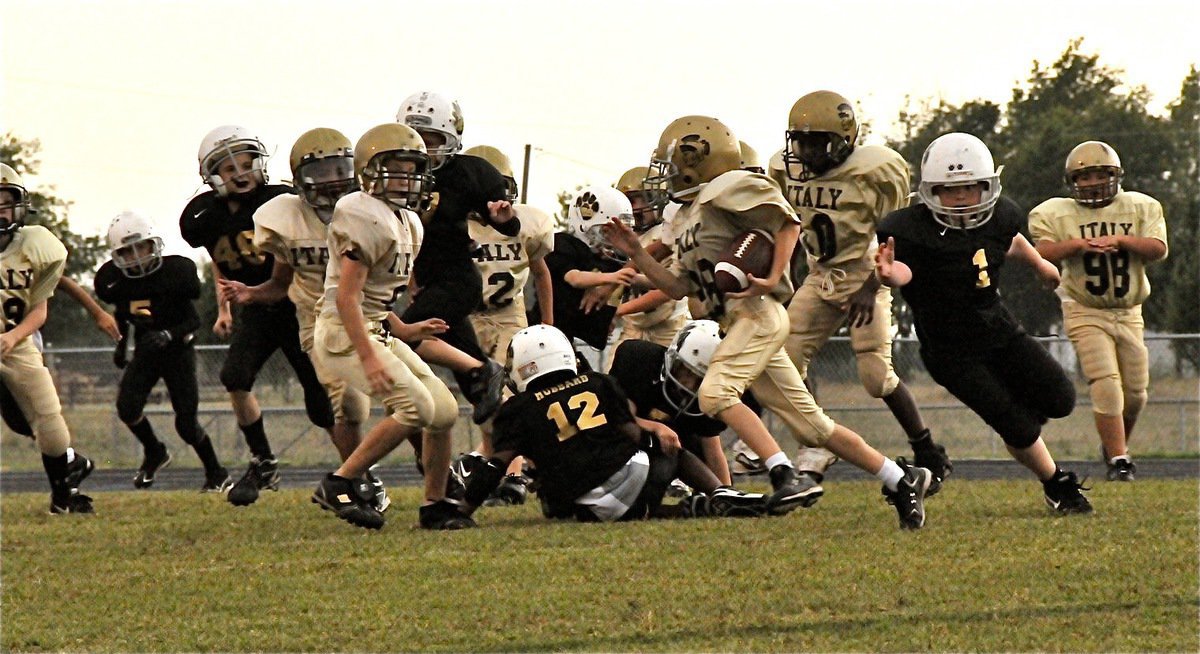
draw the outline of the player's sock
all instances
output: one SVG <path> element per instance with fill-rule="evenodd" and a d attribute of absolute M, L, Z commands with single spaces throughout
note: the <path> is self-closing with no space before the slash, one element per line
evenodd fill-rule
<path fill-rule="evenodd" d="M 196 443 L 193 444 L 193 448 L 204 467 L 207 472 L 215 471 L 221 467 L 214 450 L 211 440 L 207 435 L 202 433 Z"/>
<path fill-rule="evenodd" d="M 781 451 L 768 458 L 765 463 L 765 467 L 768 471 L 772 469 L 777 465 L 785 465 L 789 467 L 794 467 L 788 456 L 783 452 Z"/>
<path fill-rule="evenodd" d="M 67 455 L 65 452 L 57 456 L 50 456 L 42 453 L 42 463 L 52 487 L 62 483 L 67 477 L 69 473 Z"/>
<path fill-rule="evenodd" d="M 258 419 L 249 425 L 240 425 L 239 428 L 243 433 L 248 447 L 253 455 L 263 459 L 272 459 L 274 457 L 265 433 L 262 415 Z"/>
<path fill-rule="evenodd" d="M 157 439 L 155 432 L 149 420 L 143 417 L 141 421 L 128 427 L 142 445 L 145 451 L 160 451 L 164 444 Z"/>
<path fill-rule="evenodd" d="M 66 452 L 68 465 L 69 464 L 75 461 L 75 452 L 73 447 L 68 447 Z"/>
<path fill-rule="evenodd" d="M 894 461 L 885 458 L 884 463 L 880 470 L 876 473 L 876 477 L 879 478 L 890 491 L 896 491 L 898 483 L 904 476 L 904 470 Z"/>
<path fill-rule="evenodd" d="M 932 442 L 931 431 L 927 428 L 926 428 L 915 436 L 908 436 L 908 441 L 913 448 L 930 444 Z"/>

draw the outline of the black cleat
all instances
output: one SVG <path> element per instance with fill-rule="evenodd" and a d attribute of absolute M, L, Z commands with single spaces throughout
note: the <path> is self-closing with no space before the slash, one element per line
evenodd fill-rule
<path fill-rule="evenodd" d="M 481 424 L 487 421 L 496 411 L 500 406 L 507 376 L 504 367 L 494 360 L 489 358 L 485 363 L 483 368 L 477 375 L 476 380 L 472 383 L 471 396 L 480 399 L 474 404 L 473 419 L 474 424 Z"/>
<path fill-rule="evenodd" d="M 487 459 L 480 454 L 468 453 L 459 456 L 459 458 L 452 462 L 450 468 L 450 473 L 447 480 L 445 496 L 451 500 L 460 501 L 465 500 L 466 487 L 471 475 L 479 466 L 486 465 Z"/>
<path fill-rule="evenodd" d="M 1093 512 L 1093 507 L 1081 491 L 1091 490 L 1080 482 L 1077 475 L 1073 472 L 1058 470 L 1052 478 L 1043 482 L 1045 503 L 1053 510 L 1062 514 L 1084 514 Z"/>
<path fill-rule="evenodd" d="M 70 488 L 77 489 L 82 483 L 91 473 L 94 469 L 94 463 L 88 458 L 76 453 L 73 461 L 68 464 L 68 474 L 66 478 L 66 482 Z"/>
<path fill-rule="evenodd" d="M 702 493 L 696 492 L 682 499 L 677 506 L 680 518 L 701 518 L 710 516 L 708 496 Z"/>
<path fill-rule="evenodd" d="M 199 492 L 204 493 L 223 493 L 229 490 L 233 483 L 232 479 L 227 470 L 223 466 L 211 471 L 206 471 L 205 481 Z"/>
<path fill-rule="evenodd" d="M 1108 481 L 1131 482 L 1135 480 L 1136 465 L 1127 457 L 1120 457 L 1115 462 L 1106 460 L 1106 477 Z"/>
<path fill-rule="evenodd" d="M 365 478 L 370 487 L 372 494 L 371 504 L 374 509 L 381 513 L 385 512 L 392 504 L 382 480 L 377 477 L 374 473 L 375 466 L 371 466 L 373 467 L 365 474 Z"/>
<path fill-rule="evenodd" d="M 134 488 L 143 489 L 151 487 L 155 480 L 157 472 L 168 466 L 172 460 L 172 457 L 165 446 L 160 446 L 159 451 L 155 452 L 148 451 L 144 455 L 142 463 L 138 471 L 133 479 Z"/>
<path fill-rule="evenodd" d="M 280 480 L 278 469 L 278 462 L 276 458 L 264 459 L 254 456 L 251 460 L 244 476 L 236 482 L 228 492 L 227 498 L 230 503 L 236 506 L 247 506 L 254 503 L 259 498 L 259 490 L 266 489 L 278 491 Z"/>
<path fill-rule="evenodd" d="M 528 492 L 528 487 L 531 482 L 529 478 L 522 474 L 510 474 L 505 476 L 489 498 L 484 502 L 484 506 L 524 505 Z"/>
<path fill-rule="evenodd" d="M 717 488 L 708 495 L 708 514 L 715 517 L 758 517 L 768 512 L 768 498 L 762 493 L 747 493 L 728 486 L 722 486 Z"/>
<path fill-rule="evenodd" d="M 76 489 L 72 489 L 69 493 L 58 494 L 52 493 L 49 513 L 54 515 L 75 513 L 78 514 L 93 514 L 92 498 L 86 495 L 80 494 Z"/>
<path fill-rule="evenodd" d="M 823 494 L 823 488 L 807 475 L 799 475 L 791 465 L 779 464 L 768 471 L 774 492 L 767 499 L 766 505 L 768 512 L 772 515 L 784 515 L 799 507 L 811 507 Z"/>
<path fill-rule="evenodd" d="M 933 474 L 926 468 L 908 465 L 903 457 L 898 457 L 895 462 L 904 470 L 904 475 L 898 483 L 896 491 L 889 491 L 885 485 L 882 492 L 889 504 L 895 506 L 899 517 L 900 527 L 904 529 L 919 529 L 924 525 L 925 519 L 924 499 L 932 482 Z"/>
<path fill-rule="evenodd" d="M 941 490 L 942 483 L 953 473 L 953 465 L 943 445 L 934 444 L 931 439 L 927 439 L 918 445 L 913 445 L 914 456 L 912 465 L 929 470 L 933 477 L 925 497 L 931 497 Z"/>
<path fill-rule="evenodd" d="M 339 518 L 359 527 L 370 529 L 381 529 L 385 522 L 383 514 L 374 508 L 371 503 L 374 495 L 369 483 L 363 480 L 351 480 L 329 473 L 319 484 L 311 499 L 324 509 L 334 512 Z"/>
<path fill-rule="evenodd" d="M 473 528 L 477 526 L 471 517 L 461 512 L 457 503 L 444 499 L 419 507 L 419 522 L 421 528 L 432 530 L 453 530 L 469 528 Z"/>

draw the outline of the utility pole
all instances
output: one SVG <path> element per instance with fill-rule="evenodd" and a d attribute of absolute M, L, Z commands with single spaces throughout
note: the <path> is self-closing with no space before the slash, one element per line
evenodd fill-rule
<path fill-rule="evenodd" d="M 526 205 L 528 190 L 529 170 L 532 145 L 527 143 L 524 148 L 524 156 L 522 180 L 520 189 L 521 195 L 521 203 Z"/>

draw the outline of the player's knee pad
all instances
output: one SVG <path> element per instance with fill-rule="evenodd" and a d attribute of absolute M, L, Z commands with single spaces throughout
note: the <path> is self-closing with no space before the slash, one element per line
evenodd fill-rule
<path fill-rule="evenodd" d="M 185 444 L 192 446 L 201 441 L 206 435 L 197 420 L 195 414 L 188 413 L 178 414 L 177 412 L 174 423 L 177 434 Z"/>
<path fill-rule="evenodd" d="M 869 395 L 875 398 L 883 398 L 894 392 L 900 382 L 890 362 L 876 351 L 869 351 L 856 353 L 857 369 L 860 380 Z"/>
<path fill-rule="evenodd" d="M 319 392 L 305 392 L 305 404 L 306 414 L 310 422 L 314 425 L 323 429 L 330 429 L 333 425 L 335 421 L 333 409 L 329 398 L 322 387 Z"/>
<path fill-rule="evenodd" d="M 330 395 L 331 401 L 336 408 L 335 415 L 335 420 L 344 422 L 348 424 L 361 425 L 368 419 L 370 411 L 370 397 L 354 389 L 343 387 L 340 393 Z"/>
<path fill-rule="evenodd" d="M 116 406 L 118 419 L 123 423 L 127 425 L 133 425 L 140 421 L 143 414 L 144 402 L 138 402 L 126 396 L 122 395 L 118 397 Z"/>
<path fill-rule="evenodd" d="M 1094 413 L 1110 416 L 1121 416 L 1124 410 L 1124 397 L 1119 378 L 1114 374 L 1093 380 L 1089 386 L 1089 392 L 1092 402 Z"/>
<path fill-rule="evenodd" d="M 1124 405 L 1123 416 L 1136 418 L 1144 408 L 1148 400 L 1148 395 L 1147 390 L 1132 390 L 1126 389 L 1124 396 Z"/>
<path fill-rule="evenodd" d="M 219 378 L 227 392 L 250 392 L 253 386 L 256 373 L 243 363 L 239 363 L 233 357 L 227 357 L 219 373 Z"/>
<path fill-rule="evenodd" d="M 402 394 L 395 394 L 386 398 L 384 402 L 387 407 L 392 418 L 403 425 L 423 429 L 429 428 L 432 423 L 435 413 L 435 407 L 433 398 L 428 389 L 419 384 L 413 384 Z"/>
<path fill-rule="evenodd" d="M 1000 434 L 1002 440 L 1008 445 L 1019 450 L 1026 449 L 1035 443 L 1040 436 L 1042 425 L 1041 421 L 1030 419 L 1013 419 Z"/>
<path fill-rule="evenodd" d="M 428 380 L 423 380 L 431 396 L 433 405 L 433 411 L 429 429 L 436 431 L 448 431 L 456 424 L 458 416 L 458 403 L 454 395 L 440 379 L 432 378 Z"/>
<path fill-rule="evenodd" d="M 701 384 L 697 392 L 697 399 L 700 410 L 706 415 L 715 416 L 725 409 L 741 401 L 741 393 L 728 384 L 709 375 Z"/>

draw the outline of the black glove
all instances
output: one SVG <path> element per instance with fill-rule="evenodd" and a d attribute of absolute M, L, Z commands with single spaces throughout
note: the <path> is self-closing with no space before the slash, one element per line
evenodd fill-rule
<path fill-rule="evenodd" d="M 126 346 L 126 342 L 123 338 L 117 345 L 113 354 L 113 364 L 120 369 L 124 369 L 127 365 Z"/>
<path fill-rule="evenodd" d="M 171 333 L 165 329 L 146 333 L 139 342 L 138 345 L 145 348 L 149 351 L 155 351 L 160 350 L 170 344 L 172 340 Z"/>

